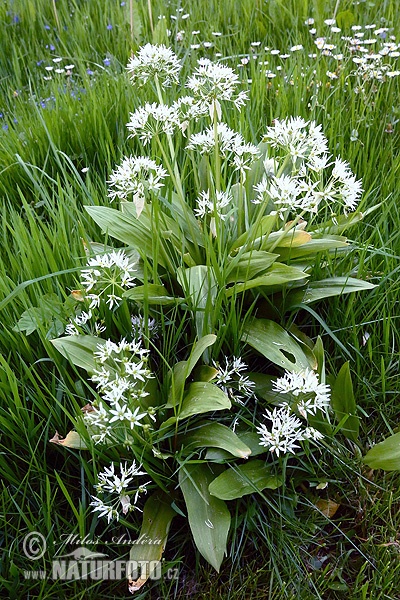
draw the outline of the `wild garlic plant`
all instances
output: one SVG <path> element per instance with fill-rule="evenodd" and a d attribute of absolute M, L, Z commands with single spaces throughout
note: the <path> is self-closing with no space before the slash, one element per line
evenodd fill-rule
<path fill-rule="evenodd" d="M 146 85 L 155 99 L 133 110 L 126 128 L 142 154 L 125 156 L 108 178 L 110 206 L 86 207 L 89 213 L 106 234 L 126 246 L 117 250 L 93 243 L 75 295 L 77 314 L 66 326 L 66 336 L 53 340 L 55 347 L 76 366 L 88 372 L 93 394 L 75 423 L 79 434 L 60 442 L 68 446 L 119 449 L 119 475 L 113 462 L 100 475 L 91 507 L 110 522 L 138 509 L 146 512 L 141 533 L 148 534 L 149 521 L 161 542 L 145 549 L 137 545 L 131 552 L 131 559 L 160 559 L 176 506 L 183 505 L 197 549 L 217 571 L 225 554 L 231 514 L 226 501 L 283 485 L 289 459 L 301 454 L 303 467 L 311 450 L 333 435 L 336 421 L 348 437 L 357 437 L 358 424 L 348 365 L 328 385 L 321 339 L 314 342 L 293 328 L 285 328 L 285 315 L 302 303 L 307 304 L 327 297 L 372 288 L 371 284 L 345 276 L 313 280 L 313 266 L 317 255 L 343 252 L 349 248 L 343 231 L 362 217 L 356 210 L 363 188 L 344 159 L 331 156 L 322 127 L 295 116 L 265 124 L 265 134 L 258 144 L 228 126 L 230 111 L 240 111 L 249 99 L 237 74 L 228 66 L 202 59 L 186 81 L 180 80 L 181 62 L 168 47 L 145 45 L 130 61 L 127 68 L 134 85 Z M 130 581 L 131 592 L 145 583 Z M 143 506 L 142 494 L 153 491 Z"/>

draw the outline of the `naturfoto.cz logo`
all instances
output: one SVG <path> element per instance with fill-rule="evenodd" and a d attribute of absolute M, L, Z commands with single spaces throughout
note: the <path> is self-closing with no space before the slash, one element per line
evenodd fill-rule
<path fill-rule="evenodd" d="M 66 554 L 55 556 L 52 562 L 51 573 L 41 570 L 24 572 L 25 579 L 57 579 L 66 581 L 75 580 L 120 580 L 124 579 L 137 580 L 144 580 L 149 579 L 158 580 L 162 579 L 162 566 L 160 560 L 110 560 L 107 555 L 101 552 L 94 552 L 85 547 L 81 546 Z M 37 560 L 45 555 L 46 547 L 46 540 L 39 532 L 33 532 L 23 540 L 23 550 L 26 556 L 32 560 Z M 170 579 L 176 579 L 178 575 L 178 570 L 173 568 L 164 573 L 164 577 Z"/>

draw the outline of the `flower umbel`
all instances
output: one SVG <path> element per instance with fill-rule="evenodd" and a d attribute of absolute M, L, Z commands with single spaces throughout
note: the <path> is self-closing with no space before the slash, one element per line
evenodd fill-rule
<path fill-rule="evenodd" d="M 157 45 L 147 44 L 140 48 L 136 56 L 133 56 L 128 63 L 127 68 L 131 75 L 132 84 L 138 81 L 143 84 L 153 77 L 157 77 L 164 86 L 169 86 L 172 82 L 179 83 L 179 75 L 182 65 L 172 50 L 162 45 Z"/>
<path fill-rule="evenodd" d="M 137 211 L 137 217 L 139 217 L 143 209 L 145 201 L 149 197 L 151 193 L 156 194 L 163 185 L 163 180 L 167 175 L 167 171 L 153 160 L 146 157 L 125 157 L 121 164 L 113 171 L 108 182 L 109 186 L 109 191 L 108 196 L 112 202 L 116 198 L 123 200 L 127 200 L 131 195 Z"/>
<path fill-rule="evenodd" d="M 123 514 L 133 510 L 142 510 L 137 506 L 137 502 L 141 494 L 147 493 L 147 485 L 151 482 L 147 482 L 129 490 L 130 485 L 134 478 L 148 474 L 141 470 L 141 465 L 137 466 L 134 460 L 129 467 L 125 464 L 120 463 L 119 468 L 119 474 L 116 473 L 114 463 L 104 469 L 98 476 L 98 482 L 95 486 L 99 495 L 107 493 L 118 497 L 112 500 L 108 505 L 103 499 L 93 496 L 93 500 L 90 504 L 92 507 L 93 512 L 98 512 L 100 517 L 105 515 L 109 523 L 114 518 L 118 521 L 120 516 L 118 508 L 121 504 Z"/>

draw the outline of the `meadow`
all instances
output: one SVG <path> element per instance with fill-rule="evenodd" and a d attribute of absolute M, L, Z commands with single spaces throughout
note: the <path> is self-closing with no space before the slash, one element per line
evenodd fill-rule
<path fill-rule="evenodd" d="M 144 502 L 156 488 L 170 494 L 169 481 L 176 481 L 172 507 L 175 511 L 164 552 L 162 579 L 144 583 L 134 598 L 317 599 L 393 600 L 400 597 L 400 480 L 398 470 L 373 469 L 362 459 L 373 446 L 397 432 L 399 411 L 399 277 L 400 237 L 399 148 L 400 4 L 394 0 L 277 0 L 164 1 L 4 0 L 0 6 L 0 319 L 0 472 L 1 476 L 0 595 L 6 598 L 130 598 L 126 581 L 35 579 L 23 575 L 37 568 L 50 573 L 52 556 L 70 553 L 76 540 L 97 539 L 89 548 L 127 561 L 131 547 L 113 540 L 139 537 Z M 187 524 L 202 467 L 220 477 L 226 463 L 231 472 L 242 474 L 247 445 L 259 453 L 244 428 L 259 425 L 259 410 L 279 406 L 276 396 L 294 380 L 279 382 L 294 355 L 307 366 L 313 355 L 320 383 L 332 386 L 332 412 L 319 405 L 309 422 L 325 435 L 316 449 L 307 442 L 296 460 L 276 451 L 268 473 L 254 471 L 265 483 L 258 489 L 250 474 L 236 496 L 218 490 L 215 512 L 229 510 L 223 540 L 202 536 Z M 362 185 L 362 194 L 340 214 L 329 207 L 337 198 L 328 197 L 320 215 L 303 203 L 301 216 L 294 217 L 277 201 L 276 215 L 259 212 L 265 192 L 254 161 L 269 155 L 271 169 L 287 164 L 281 146 L 272 146 L 277 126 L 292 117 L 320 125 L 329 146 L 322 153 L 342 158 Z M 208 96 L 193 119 L 176 131 L 141 138 L 135 115 L 147 103 L 169 104 L 185 94 L 201 58 L 234 70 L 242 96 Z M 101 394 L 107 389 L 98 362 L 115 359 L 112 369 L 120 376 L 118 358 L 126 351 L 138 354 L 124 363 L 146 383 L 134 393 L 161 399 L 157 411 L 147 404 L 144 414 L 130 413 L 131 424 L 149 421 L 133 441 L 118 429 L 107 446 L 93 414 L 102 405 Z M 148 476 L 118 519 L 97 497 L 105 466 L 126 463 L 133 448 L 136 461 L 145 465 Z M 143 81 L 127 66 L 146 44 L 170 47 L 180 64 L 176 82 Z M 166 167 L 157 180 L 127 203 L 117 166 L 129 155 L 148 156 Z M 122 271 L 121 287 L 115 288 L 91 330 L 87 310 L 96 310 L 94 271 L 113 267 L 112 286 Z M 242 135 L 240 161 L 231 165 L 231 155 L 219 155 L 225 139 L 218 131 L 220 118 Z M 95 334 L 120 340 L 135 328 L 146 349 L 96 346 Z M 253 315 L 288 346 L 281 364 L 252 322 Z M 43 533 L 48 551 L 35 562 L 23 550 L 24 537 L 35 531 Z M 199 443 L 196 433 L 204 426 L 225 428 L 225 447 Z M 188 404 L 203 381 L 213 400 L 197 417 Z M 265 259 L 275 255 L 277 277 L 268 292 L 256 259 Z M 315 253 L 293 253 L 295 236 L 315 240 Z M 202 151 L 195 130 L 210 122 L 210 151 Z M 98 355 L 61 341 L 74 334 L 82 337 Z M 306 282 L 339 278 L 329 292 L 307 286 Z M 94 305 L 84 304 L 83 289 L 92 292 Z M 294 234 L 291 243 L 283 245 L 285 227 Z M 212 556 L 205 547 L 210 539 L 219 547 Z M 236 454 L 227 455 L 237 428 Z M 236 214 L 227 211 L 233 196 L 239 206 Z M 258 431 L 266 446 L 269 434 L 260 424 Z M 320 293 L 317 303 L 309 302 L 310 289 Z M 62 445 L 70 430 L 80 438 Z M 340 294 L 350 282 L 360 291 Z M 100 261 L 103 254 L 116 261 L 109 267 Z M 232 366 L 226 356 L 244 358 Z M 310 186 L 318 169 L 310 166 Z M 283 230 L 269 223 L 281 218 Z M 215 188 L 214 203 L 205 190 Z M 150 437 L 157 417 L 157 437 Z"/>

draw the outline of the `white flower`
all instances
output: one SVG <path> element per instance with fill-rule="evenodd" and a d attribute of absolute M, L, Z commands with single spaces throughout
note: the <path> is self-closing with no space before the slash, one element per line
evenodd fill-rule
<path fill-rule="evenodd" d="M 322 125 L 317 125 L 313 122 L 308 122 L 300 117 L 291 117 L 282 121 L 276 119 L 273 126 L 268 128 L 264 138 L 272 147 L 284 149 L 290 153 L 294 162 L 298 159 L 303 159 L 309 156 L 310 154 L 315 155 L 325 154 L 328 149 L 327 139 L 322 132 Z"/>
<path fill-rule="evenodd" d="M 170 106 L 153 103 L 152 104 L 146 103 L 145 105 L 138 108 L 135 112 L 130 114 L 130 120 L 126 126 L 131 133 L 129 137 L 138 137 L 145 144 L 149 143 L 154 136 L 164 133 L 168 135 L 172 135 L 175 128 L 180 126 L 179 118 L 176 106 Z"/>
<path fill-rule="evenodd" d="M 234 103 L 235 107 L 239 109 L 247 101 L 248 96 L 246 91 L 237 92 L 237 88 L 240 82 L 238 76 L 231 68 L 219 63 L 212 63 L 209 59 L 203 58 L 198 61 L 198 66 L 194 73 L 188 80 L 186 85 L 195 95 L 210 106 L 215 103 L 218 105 L 220 100 L 231 101 Z"/>
<path fill-rule="evenodd" d="M 235 397 L 236 400 L 240 401 L 242 397 L 241 394 L 248 398 L 253 397 L 255 384 L 249 377 L 244 374 L 247 370 L 247 364 L 240 358 L 234 357 L 231 359 L 225 356 L 225 365 L 223 366 L 219 363 L 213 362 L 214 367 L 218 370 L 218 372 L 214 380 L 215 384 L 223 390 L 227 394 L 231 394 L 236 392 Z"/>
<path fill-rule="evenodd" d="M 269 429 L 265 424 L 260 425 L 257 430 L 260 435 L 260 444 L 268 448 L 273 453 L 279 454 L 294 453 L 299 446 L 296 442 L 301 441 L 303 438 L 301 421 L 294 415 L 290 413 L 290 409 L 286 406 L 275 408 L 272 412 L 266 411 L 265 415 L 272 423 Z"/>
<path fill-rule="evenodd" d="M 296 397 L 306 395 L 306 398 L 300 397 L 297 403 L 297 409 L 300 414 L 306 418 L 307 414 L 311 414 L 315 415 L 317 410 L 325 410 L 329 407 L 330 401 L 330 389 L 328 385 L 319 383 L 318 374 L 308 368 L 307 370 L 298 373 L 286 371 L 284 376 L 273 382 L 273 390 L 279 393 L 290 394 Z"/>
<path fill-rule="evenodd" d="M 155 45 L 148 44 L 140 48 L 136 56 L 132 57 L 128 63 L 127 68 L 131 75 L 131 80 L 134 84 L 138 80 L 145 84 L 150 79 L 156 77 L 162 82 L 164 86 L 169 86 L 172 82 L 179 83 L 179 75 L 182 65 L 172 50 L 162 45 Z"/>
<path fill-rule="evenodd" d="M 106 516 L 109 524 L 114 517 L 118 522 L 119 518 L 119 512 L 111 506 L 105 505 L 104 501 L 92 495 L 93 500 L 89 505 L 95 507 L 91 510 L 94 512 L 99 511 L 99 517 Z"/>
<path fill-rule="evenodd" d="M 91 300 L 90 309 L 97 307 L 100 303 L 102 297 L 107 298 L 106 302 L 111 310 L 114 305 L 118 306 L 122 298 L 116 292 L 121 292 L 123 288 L 133 287 L 135 285 L 132 273 L 136 270 L 133 264 L 130 264 L 129 259 L 123 250 L 119 250 L 106 254 L 97 256 L 88 260 L 87 267 L 89 268 L 83 270 L 81 274 L 81 284 L 85 287 L 87 292 L 92 291 L 96 292 L 86 296 Z"/>
<path fill-rule="evenodd" d="M 163 180 L 167 175 L 167 171 L 153 160 L 146 157 L 134 157 L 130 156 L 124 158 L 121 164 L 112 173 L 108 182 L 109 186 L 109 191 L 108 196 L 112 202 L 116 198 L 126 201 L 131 194 L 137 210 L 137 216 L 139 217 L 149 192 L 157 193 L 163 185 Z"/>
<path fill-rule="evenodd" d="M 223 209 L 231 204 L 232 200 L 232 196 L 226 192 L 215 192 L 215 199 L 210 199 L 210 190 L 206 191 L 202 191 L 200 197 L 196 200 L 198 208 L 194 210 L 195 215 L 202 218 L 207 215 L 216 216 L 225 221 L 227 214 L 223 212 Z"/>
<path fill-rule="evenodd" d="M 143 315 L 135 315 L 131 317 L 132 329 L 133 335 L 135 339 L 139 339 L 143 338 L 147 336 L 154 339 L 158 336 L 158 326 L 155 319 L 148 318 L 146 323 Z"/>
<path fill-rule="evenodd" d="M 259 149 L 255 146 L 246 142 L 241 134 L 231 129 L 224 123 L 218 123 L 217 128 L 219 153 L 225 158 L 230 157 L 230 164 L 244 175 L 246 170 L 248 170 L 253 162 L 259 157 L 260 153 Z M 190 138 L 186 149 L 196 150 L 203 154 L 209 154 L 214 151 L 215 145 L 215 133 L 212 126 L 199 133 L 193 134 Z"/>
<path fill-rule="evenodd" d="M 102 499 L 92 496 L 93 500 L 90 504 L 93 508 L 93 512 L 99 512 L 99 516 L 107 516 L 108 522 L 114 518 L 119 519 L 119 515 L 118 508 L 122 507 L 122 511 L 124 515 L 129 511 L 135 509 L 140 510 L 136 505 L 137 501 L 141 493 L 147 493 L 147 486 L 150 482 L 143 483 L 131 491 L 127 491 L 129 486 L 135 477 L 148 474 L 140 470 L 141 464 L 137 468 L 134 460 L 129 468 L 125 465 L 120 464 L 120 473 L 117 474 L 113 463 L 98 475 L 98 483 L 95 487 L 100 495 L 106 493 L 118 495 L 111 505 L 106 504 Z M 134 499 L 132 504 L 130 495 L 134 493 Z"/>
<path fill-rule="evenodd" d="M 275 204 L 287 207 L 294 208 L 298 206 L 297 198 L 301 192 L 297 180 L 287 175 L 283 175 L 279 177 L 273 177 L 269 186 L 268 193 L 273 200 Z"/>
<path fill-rule="evenodd" d="M 196 100 L 191 96 L 183 96 L 174 102 L 171 108 L 181 131 L 184 133 L 191 121 L 207 114 L 210 111 L 206 102 Z"/>

